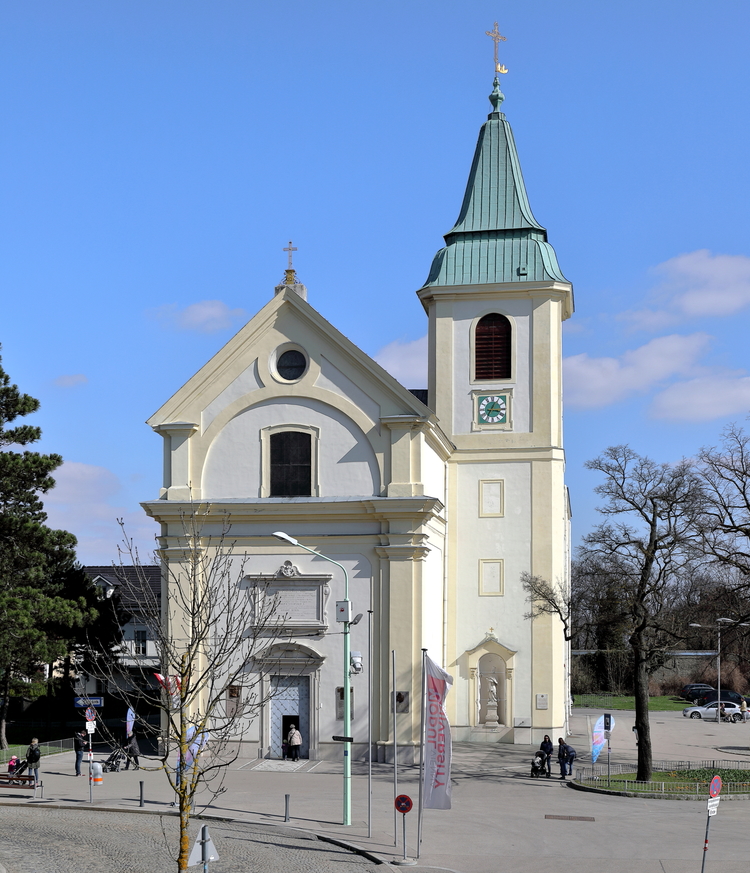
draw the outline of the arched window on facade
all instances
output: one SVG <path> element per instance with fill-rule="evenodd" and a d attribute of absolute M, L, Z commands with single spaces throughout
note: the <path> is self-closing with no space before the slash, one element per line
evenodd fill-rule
<path fill-rule="evenodd" d="M 490 313 L 481 318 L 475 328 L 475 380 L 495 380 L 511 378 L 511 323 L 504 315 L 496 313 Z"/>
<path fill-rule="evenodd" d="M 270 435 L 270 496 L 277 497 L 310 496 L 312 487 L 311 433 L 291 431 L 282 431 Z"/>

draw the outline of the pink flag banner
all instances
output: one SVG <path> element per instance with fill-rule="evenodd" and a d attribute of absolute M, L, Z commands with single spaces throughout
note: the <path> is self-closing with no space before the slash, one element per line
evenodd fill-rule
<path fill-rule="evenodd" d="M 452 748 L 450 728 L 445 709 L 445 701 L 454 679 L 432 660 L 429 656 L 425 656 L 426 684 L 426 704 L 423 790 L 424 796 L 423 807 L 435 809 L 451 809 L 451 758 Z"/>
<path fill-rule="evenodd" d="M 169 696 L 170 700 L 170 707 L 173 711 L 179 709 L 180 701 L 180 693 L 181 685 L 179 676 L 167 676 L 157 673 L 153 674 Z"/>

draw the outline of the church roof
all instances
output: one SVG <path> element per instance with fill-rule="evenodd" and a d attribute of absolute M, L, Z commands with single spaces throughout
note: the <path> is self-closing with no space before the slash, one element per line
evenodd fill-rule
<path fill-rule="evenodd" d="M 539 224 L 531 211 L 511 128 L 499 106 L 503 98 L 496 75 L 491 99 L 494 109 L 481 129 L 460 213 L 455 225 L 445 236 L 446 246 L 436 253 L 425 287 L 434 286 L 545 281 L 567 281 L 561 272 L 554 249 L 547 241 L 547 230 Z"/>

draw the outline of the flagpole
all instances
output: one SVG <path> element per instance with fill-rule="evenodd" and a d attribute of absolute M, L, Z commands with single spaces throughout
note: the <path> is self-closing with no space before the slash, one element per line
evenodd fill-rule
<path fill-rule="evenodd" d="M 422 832 L 423 808 L 424 766 L 424 748 L 425 732 L 426 710 L 426 668 L 425 661 L 427 649 L 422 647 L 421 703 L 420 746 L 420 765 L 418 809 L 417 848 L 416 856 L 419 860 L 421 850 Z"/>
<path fill-rule="evenodd" d="M 368 807 L 368 838 L 372 838 L 372 672 L 373 647 L 372 640 L 372 624 L 373 620 L 372 597 L 368 613 Z"/>
<path fill-rule="evenodd" d="M 397 754 L 398 750 L 396 730 L 396 655 L 395 650 L 392 650 L 392 715 L 394 770 L 393 776 L 394 786 L 394 804 L 398 793 L 398 775 Z M 394 806 L 394 846 L 398 847 L 398 812 Z"/>

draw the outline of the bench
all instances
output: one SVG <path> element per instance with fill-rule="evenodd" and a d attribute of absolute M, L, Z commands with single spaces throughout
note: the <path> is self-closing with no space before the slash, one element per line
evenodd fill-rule
<path fill-rule="evenodd" d="M 0 773 L 0 786 L 9 786 L 21 788 L 34 789 L 35 785 L 34 777 L 29 775 L 17 775 L 5 773 Z"/>

